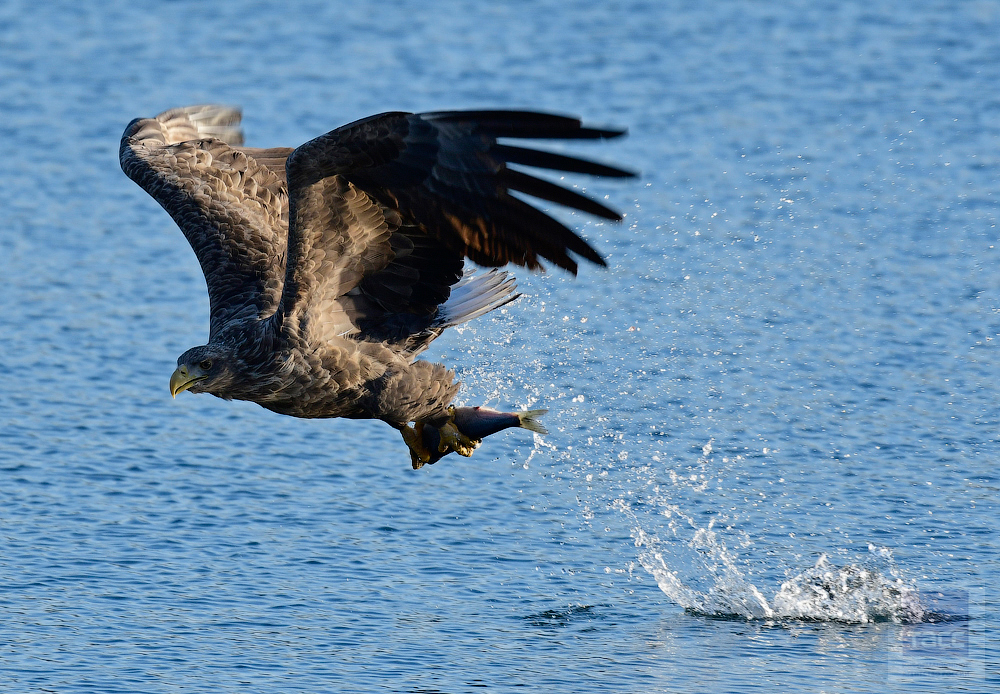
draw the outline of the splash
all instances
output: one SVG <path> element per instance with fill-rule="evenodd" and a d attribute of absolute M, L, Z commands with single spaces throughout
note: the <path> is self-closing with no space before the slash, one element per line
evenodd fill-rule
<path fill-rule="evenodd" d="M 706 573 L 713 577 L 711 585 L 703 591 L 688 585 L 678 571 L 671 568 L 662 549 L 663 541 L 637 527 L 633 533 L 636 545 L 642 548 L 638 560 L 654 578 L 662 591 L 675 602 L 690 612 L 709 616 L 770 620 L 800 620 L 851 623 L 887 622 L 914 623 L 924 621 L 928 615 L 915 585 L 900 575 L 889 549 L 870 546 L 868 560 L 836 566 L 826 555 L 821 555 L 814 566 L 785 580 L 769 600 L 738 566 L 734 558 L 716 533 L 710 529 L 698 529 L 687 545 L 700 556 Z"/>
<path fill-rule="evenodd" d="M 730 441 L 723 437 L 692 442 L 696 460 L 671 462 L 670 450 L 690 438 L 669 434 L 695 422 L 678 413 L 673 426 L 665 425 L 659 372 L 645 357 L 646 353 L 610 352 L 595 356 L 601 381 L 595 387 L 579 377 L 578 364 L 594 349 L 588 329 L 613 336 L 641 351 L 654 343 L 643 343 L 638 327 L 620 325 L 585 308 L 567 309 L 560 322 L 546 321 L 546 302 L 526 295 L 514 314 L 502 309 L 483 320 L 455 329 L 448 355 L 463 381 L 464 404 L 551 408 L 546 422 L 553 434 L 548 440 L 535 436 L 532 448 L 513 464 L 557 473 L 577 496 L 582 524 L 631 531 L 640 562 L 670 599 L 692 613 L 728 618 L 763 620 L 809 620 L 849 623 L 926 621 L 928 612 L 915 585 L 900 574 L 888 549 L 871 547 L 868 556 L 811 555 L 808 567 L 770 528 L 798 518 L 786 506 L 785 479 L 766 440 Z M 719 391 L 710 388 L 700 422 L 711 423 Z"/>
<path fill-rule="evenodd" d="M 819 554 L 813 566 L 804 569 L 795 553 L 773 533 L 747 532 L 761 522 L 782 524 L 781 499 L 772 482 L 784 483 L 784 478 L 767 471 L 767 448 L 763 456 L 717 455 L 715 439 L 708 440 L 694 464 L 664 470 L 662 465 L 632 468 L 626 478 L 633 489 L 619 496 L 611 505 L 629 524 L 641 564 L 671 600 L 691 613 L 716 617 L 761 620 L 805 620 L 847 623 L 893 622 L 914 623 L 934 618 L 914 583 L 901 574 L 888 548 L 869 545 L 867 554 L 846 555 L 834 562 L 828 554 Z M 777 498 L 764 505 L 765 491 Z"/>
<path fill-rule="evenodd" d="M 776 615 L 767 600 L 737 567 L 725 547 L 711 530 L 696 533 L 690 548 L 706 553 L 703 562 L 706 573 L 714 576 L 713 585 L 706 590 L 701 590 L 686 583 L 679 571 L 671 569 L 663 553 L 656 548 L 659 544 L 658 539 L 637 528 L 633 535 L 638 546 L 647 548 L 639 554 L 639 561 L 648 572 L 653 575 L 662 591 L 675 602 L 691 612 L 714 616 L 739 616 L 752 619 L 761 618 L 772 618 Z"/>
<path fill-rule="evenodd" d="M 869 551 L 877 554 L 888 567 L 888 573 L 870 565 L 849 564 L 839 567 L 832 565 L 825 554 L 821 556 L 814 567 L 783 583 L 772 601 L 774 612 L 784 618 L 791 618 L 863 623 L 872 621 L 919 622 L 924 621 L 925 611 L 915 586 L 900 576 L 888 549 L 870 546 Z"/>

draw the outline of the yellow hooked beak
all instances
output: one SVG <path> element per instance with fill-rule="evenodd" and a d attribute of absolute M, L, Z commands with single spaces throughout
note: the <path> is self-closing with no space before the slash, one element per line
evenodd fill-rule
<path fill-rule="evenodd" d="M 186 365 L 181 365 L 172 373 L 169 383 L 170 390 L 172 397 L 190 388 L 197 382 L 205 379 L 208 377 L 199 367 L 192 367 L 190 368 Z"/>

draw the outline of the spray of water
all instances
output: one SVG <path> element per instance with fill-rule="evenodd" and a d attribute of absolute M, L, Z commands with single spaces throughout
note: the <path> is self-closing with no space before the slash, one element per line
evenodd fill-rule
<path fill-rule="evenodd" d="M 684 475 L 671 474 L 669 483 L 656 486 L 644 497 L 634 502 L 635 494 L 619 496 L 612 505 L 628 521 L 640 564 L 651 574 L 664 594 L 687 611 L 708 616 L 769 620 L 808 620 L 853 623 L 884 622 L 913 623 L 923 621 L 927 613 L 915 583 L 905 577 L 895 563 L 890 549 L 869 544 L 867 554 L 836 563 L 822 552 L 810 568 L 796 568 L 791 551 L 783 554 L 769 547 L 762 560 L 756 556 L 757 544 L 769 544 L 734 526 L 737 514 L 703 508 L 703 501 L 718 503 L 725 500 L 706 496 L 708 478 L 724 479 L 726 471 L 712 468 L 712 441 L 703 446 L 701 457 L 693 468 L 703 472 Z M 776 522 L 767 509 L 751 507 L 750 516 L 759 511 L 759 522 Z M 699 516 L 711 516 L 705 524 L 684 507 L 699 508 Z M 785 569 L 785 580 L 776 580 L 774 574 L 779 565 Z M 645 474 L 637 471 L 636 480 Z"/>
<path fill-rule="evenodd" d="M 458 331 L 447 358 L 458 366 L 467 404 L 551 408 L 545 423 L 554 434 L 549 438 L 535 437 L 533 446 L 517 464 L 527 468 L 537 464 L 558 475 L 577 496 L 582 524 L 622 530 L 634 546 L 620 563 L 628 565 L 636 558 L 669 599 L 690 612 L 710 616 L 768 620 L 816 620 L 846 622 L 919 622 L 926 617 L 918 589 L 896 565 L 889 548 L 870 545 L 866 554 L 832 544 L 826 552 L 795 546 L 794 533 L 775 531 L 786 522 L 793 530 L 800 518 L 789 517 L 776 500 L 785 481 L 767 466 L 772 451 L 747 437 L 705 441 L 692 461 L 679 460 L 675 430 L 719 428 L 712 415 L 718 395 L 686 392 L 666 409 L 670 395 L 663 392 L 664 367 L 653 368 L 665 350 L 657 336 L 646 337 L 640 326 L 615 316 L 596 316 L 579 306 L 575 312 L 559 310 L 555 322 L 543 300 L 527 296 L 517 303 L 517 312 L 500 311 Z M 579 378 L 580 363 L 593 362 L 586 370 L 604 381 Z M 700 415 L 692 416 L 684 406 L 701 396 Z M 705 357 L 700 352 L 690 356 L 697 363 Z M 517 354 L 517 359 L 502 360 L 503 354 Z M 594 335 L 603 340 L 595 349 Z"/>
<path fill-rule="evenodd" d="M 711 587 L 703 591 L 690 588 L 671 566 L 670 555 L 678 551 L 675 547 L 664 550 L 669 542 L 648 534 L 637 526 L 634 536 L 641 564 L 654 577 L 662 591 L 676 603 L 692 613 L 718 617 L 736 617 L 749 619 L 830 621 L 850 623 L 886 622 L 912 623 L 923 621 L 926 612 L 915 584 L 901 576 L 889 549 L 869 546 L 871 557 L 869 561 L 838 566 L 831 563 L 827 555 L 821 555 L 814 566 L 789 578 L 769 598 L 738 568 L 734 559 L 716 533 L 708 529 L 699 529 L 684 547 L 704 554 L 704 569 L 714 579 Z"/>

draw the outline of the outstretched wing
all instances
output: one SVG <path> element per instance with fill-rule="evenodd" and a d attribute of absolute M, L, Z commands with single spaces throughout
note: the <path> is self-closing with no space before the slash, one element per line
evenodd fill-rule
<path fill-rule="evenodd" d="M 240 111 L 232 108 L 208 105 L 173 109 L 153 118 L 133 120 L 126 129 L 120 144 L 120 161 L 123 171 L 154 198 L 178 224 L 196 254 L 206 278 L 211 308 L 211 335 L 216 335 L 229 321 L 272 315 L 278 304 L 284 279 L 284 255 L 287 239 L 287 192 L 282 171 L 285 157 L 293 150 L 241 150 Z M 269 165 L 281 172 L 280 177 Z"/>
<path fill-rule="evenodd" d="M 498 138 L 587 139 L 618 137 L 624 131 L 584 128 L 578 119 L 530 112 L 481 111 L 416 114 L 388 113 L 366 118 L 305 143 L 289 156 L 286 167 L 290 194 L 288 268 L 277 318 L 285 331 L 298 331 L 315 340 L 346 333 L 382 340 L 381 326 L 407 325 L 411 335 L 427 328 L 461 276 L 464 257 L 491 268 L 511 263 L 535 269 L 548 261 L 575 274 L 578 264 L 571 254 L 604 266 L 602 257 L 572 230 L 512 194 L 519 192 L 617 221 L 622 216 L 595 200 L 508 167 L 515 164 L 603 176 L 628 177 L 633 173 L 582 159 L 498 143 Z"/>

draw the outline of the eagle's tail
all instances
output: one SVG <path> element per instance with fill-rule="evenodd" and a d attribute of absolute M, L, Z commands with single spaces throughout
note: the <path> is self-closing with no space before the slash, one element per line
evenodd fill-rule
<path fill-rule="evenodd" d="M 408 337 L 403 345 L 405 353 L 414 358 L 422 352 L 447 328 L 464 323 L 510 303 L 520 296 L 516 291 L 516 281 L 505 272 L 493 269 L 476 276 L 473 269 L 467 269 L 461 279 L 451 287 L 451 292 L 447 301 L 439 307 L 438 314 L 425 329 Z"/>
<path fill-rule="evenodd" d="M 516 293 L 516 282 L 508 273 L 494 269 L 480 275 L 475 275 L 473 270 L 468 269 L 461 280 L 452 287 L 450 297 L 440 309 L 433 327 L 442 329 L 464 323 L 516 300 L 520 295 Z"/>

